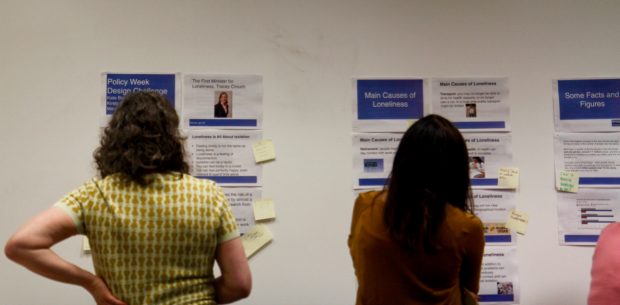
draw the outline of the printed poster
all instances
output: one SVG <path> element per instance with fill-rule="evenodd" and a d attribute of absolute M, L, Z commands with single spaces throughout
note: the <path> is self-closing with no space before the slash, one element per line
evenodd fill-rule
<path fill-rule="evenodd" d="M 253 202 L 262 199 L 262 188 L 234 187 L 225 187 L 223 190 L 228 201 L 237 223 L 239 231 L 243 235 L 255 225 L 255 218 L 253 212 Z"/>
<path fill-rule="evenodd" d="M 180 88 L 177 74 L 160 74 L 138 73 L 102 73 L 102 83 L 104 91 L 102 97 L 103 113 L 101 121 L 101 126 L 106 126 L 109 119 L 123 99 L 126 94 L 133 92 L 146 91 L 157 92 L 165 96 L 178 113 L 180 113 L 180 106 L 178 101 Z"/>
<path fill-rule="evenodd" d="M 605 79 L 562 79 L 553 81 L 554 105 L 555 129 L 559 132 L 601 132 L 620 131 L 620 79 L 609 78 Z"/>
<path fill-rule="evenodd" d="M 588 245 L 595 246 L 601 231 L 607 224 L 620 221 L 620 192 L 617 190 L 605 189 L 583 189 L 576 193 L 557 192 L 558 211 L 559 221 L 559 241 L 561 245 Z"/>
<path fill-rule="evenodd" d="M 263 132 L 254 130 L 190 130 L 187 140 L 187 145 L 191 163 L 191 173 L 194 177 L 209 179 L 214 181 L 223 186 L 262 186 L 262 167 L 255 162 L 252 150 L 252 143 L 261 140 Z"/>
<path fill-rule="evenodd" d="M 479 296 L 481 304 L 519 304 L 519 284 L 517 270 L 518 265 L 515 246 L 486 246 L 484 252 L 482 265 Z"/>
<path fill-rule="evenodd" d="M 503 167 L 511 167 L 512 163 L 512 139 L 510 133 L 467 133 L 463 135 L 468 147 L 470 166 L 470 175 L 472 188 L 491 188 L 495 189 L 500 188 L 498 179 L 499 177 L 499 169 Z"/>
<path fill-rule="evenodd" d="M 262 100 L 263 96 L 262 77 L 257 75 L 234 75 L 200 74 L 190 74 L 183 77 L 183 123 L 186 128 L 246 129 L 262 129 Z"/>
<path fill-rule="evenodd" d="M 425 101 L 424 90 L 426 85 L 426 81 L 422 79 L 357 79 L 355 82 L 355 100 L 353 104 L 353 132 L 403 132 L 410 126 L 412 122 L 424 116 L 428 111 Z"/>
<path fill-rule="evenodd" d="M 483 223 L 485 232 L 485 240 L 486 244 L 507 244 L 511 245 L 515 243 L 515 234 L 506 227 L 506 223 L 512 210 L 516 208 L 515 192 L 508 190 L 493 190 L 473 189 L 472 193 L 474 202 L 474 212 L 480 219 Z"/>
<path fill-rule="evenodd" d="M 564 171 L 575 172 L 579 174 L 579 188 L 596 187 L 620 187 L 620 133 L 557 133 L 554 138 L 555 158 L 555 166 L 556 182 L 559 178 L 560 172 Z"/>
<path fill-rule="evenodd" d="M 401 133 L 363 133 L 363 134 L 353 134 L 353 147 L 354 189 L 375 189 L 382 188 L 385 184 L 389 175 L 391 172 L 394 156 L 400 142 L 402 135 Z"/>
<path fill-rule="evenodd" d="M 448 119 L 463 132 L 510 131 L 510 110 L 508 98 L 509 91 L 508 84 L 508 78 L 432 78 L 432 112 Z"/>

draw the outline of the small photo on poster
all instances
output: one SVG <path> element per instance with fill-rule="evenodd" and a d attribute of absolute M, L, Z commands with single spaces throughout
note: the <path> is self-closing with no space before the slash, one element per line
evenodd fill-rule
<path fill-rule="evenodd" d="M 382 159 L 364 159 L 364 172 L 367 173 L 380 173 L 384 171 L 384 160 Z"/>
<path fill-rule="evenodd" d="M 476 104 L 466 104 L 466 117 L 469 118 L 473 118 L 477 117 Z"/>
<path fill-rule="evenodd" d="M 214 102 L 215 100 L 214 111 L 214 118 L 232 118 L 232 91 L 214 91 L 215 95 Z"/>
<path fill-rule="evenodd" d="M 469 157 L 470 171 L 470 178 L 475 179 L 479 179 L 484 178 L 486 177 L 485 173 L 484 158 L 486 157 L 480 156 L 471 156 L 473 157 Z"/>

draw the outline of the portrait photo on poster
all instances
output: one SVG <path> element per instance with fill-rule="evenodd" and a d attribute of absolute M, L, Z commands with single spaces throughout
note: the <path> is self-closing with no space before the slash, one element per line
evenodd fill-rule
<path fill-rule="evenodd" d="M 232 118 L 232 104 L 233 98 L 232 100 L 233 92 L 231 91 L 214 91 L 215 96 L 214 99 L 215 103 L 214 104 L 214 118 Z"/>
<path fill-rule="evenodd" d="M 478 156 L 471 156 L 470 158 L 469 156 L 470 168 L 470 178 L 477 178 L 475 179 L 485 178 L 484 159 L 484 157 Z"/>
<path fill-rule="evenodd" d="M 466 117 L 469 118 L 473 118 L 477 117 L 476 106 L 476 104 L 466 104 Z"/>

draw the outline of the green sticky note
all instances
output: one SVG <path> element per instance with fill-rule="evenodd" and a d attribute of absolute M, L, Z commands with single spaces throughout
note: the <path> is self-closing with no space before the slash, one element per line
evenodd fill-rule
<path fill-rule="evenodd" d="M 577 172 L 561 171 L 559 176 L 556 182 L 556 188 L 558 191 L 565 192 L 577 193 L 579 188 L 579 175 Z"/>

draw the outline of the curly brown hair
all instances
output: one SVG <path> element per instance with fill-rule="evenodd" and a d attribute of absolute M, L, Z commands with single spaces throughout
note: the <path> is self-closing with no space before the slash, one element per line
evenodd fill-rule
<path fill-rule="evenodd" d="M 121 173 L 141 185 L 150 184 L 144 177 L 152 173 L 162 173 L 173 172 L 188 173 L 189 167 L 184 158 L 184 140 L 178 129 L 179 119 L 175 110 L 163 95 L 153 92 L 135 92 L 127 95 L 114 113 L 100 140 L 100 147 L 95 150 L 94 155 L 98 170 L 102 178 L 112 174 Z"/>

